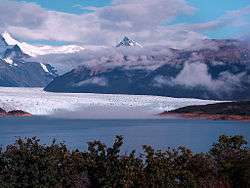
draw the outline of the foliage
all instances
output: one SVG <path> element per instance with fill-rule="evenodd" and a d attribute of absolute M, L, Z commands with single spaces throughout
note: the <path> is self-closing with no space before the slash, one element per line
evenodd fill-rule
<path fill-rule="evenodd" d="M 19 139 L 12 145 L 7 146 L 5 150 L 0 150 L 0 188 L 19 187 L 54 187 L 58 188 L 69 187 L 79 187 L 130 188 L 208 188 L 244 188 L 250 187 L 250 150 L 246 146 L 246 140 L 241 136 L 227 136 L 223 135 L 219 137 L 218 142 L 213 144 L 211 150 L 207 153 L 194 153 L 190 150 L 184 147 L 180 147 L 176 149 L 159 150 L 155 151 L 151 146 L 143 146 L 144 152 L 139 156 L 133 151 L 128 154 L 121 154 L 121 148 L 123 144 L 123 140 L 122 136 L 117 136 L 112 147 L 108 147 L 103 143 L 99 141 L 95 141 L 88 143 L 89 146 L 87 151 L 81 151 L 77 150 L 71 151 L 67 148 L 65 144 L 58 144 L 54 141 L 49 145 L 42 145 L 37 137 L 23 139 Z"/>

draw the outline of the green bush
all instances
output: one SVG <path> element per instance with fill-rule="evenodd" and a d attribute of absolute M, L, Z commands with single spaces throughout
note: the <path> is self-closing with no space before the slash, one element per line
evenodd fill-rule
<path fill-rule="evenodd" d="M 37 138 L 18 139 L 15 144 L 7 146 L 5 150 L 0 150 L 0 188 L 24 187 L 54 187 L 58 188 L 69 187 L 91 187 L 96 188 L 100 187 L 109 188 L 186 188 L 246 188 L 250 187 L 250 150 L 246 146 L 246 140 L 241 136 L 229 136 L 221 135 L 217 143 L 214 143 L 210 151 L 206 153 L 194 153 L 189 149 L 182 147 L 175 149 L 159 150 L 155 151 L 151 146 L 143 146 L 144 151 L 140 156 L 136 155 L 134 150 L 128 154 L 121 154 L 120 150 L 123 144 L 123 140 L 122 136 L 117 136 L 112 147 L 108 147 L 103 143 L 99 141 L 90 142 L 87 151 L 81 151 L 77 150 L 71 151 L 67 148 L 65 144 L 57 144 L 54 140 L 51 145 L 42 145 Z"/>

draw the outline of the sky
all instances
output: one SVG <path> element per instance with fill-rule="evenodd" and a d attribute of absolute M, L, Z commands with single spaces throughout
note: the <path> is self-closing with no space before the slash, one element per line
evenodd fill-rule
<path fill-rule="evenodd" d="M 136 40 L 141 43 L 146 45 L 163 44 L 169 45 L 174 47 L 191 45 L 199 40 L 206 38 L 226 39 L 227 38 L 248 38 L 250 29 L 250 0 L 148 0 L 47 0 L 0 0 L 0 10 L 1 14 L 0 21 L 0 32 L 7 31 L 19 39 L 34 43 L 53 44 L 64 44 L 68 43 L 86 45 L 114 45 L 122 39 L 125 35 Z"/>

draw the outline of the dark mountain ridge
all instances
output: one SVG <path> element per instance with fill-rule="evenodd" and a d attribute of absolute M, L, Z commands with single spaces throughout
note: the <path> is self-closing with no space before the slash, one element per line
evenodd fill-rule
<path fill-rule="evenodd" d="M 238 102 L 225 102 L 212 104 L 204 105 L 198 105 L 188 106 L 174 110 L 161 113 L 160 115 L 165 116 L 176 116 L 180 116 L 179 115 L 186 118 L 199 118 L 203 119 L 220 120 L 245 120 L 249 121 L 250 119 L 250 101 L 240 101 Z"/>

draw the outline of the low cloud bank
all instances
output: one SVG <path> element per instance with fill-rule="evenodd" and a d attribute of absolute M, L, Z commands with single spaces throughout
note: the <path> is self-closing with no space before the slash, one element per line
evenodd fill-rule
<path fill-rule="evenodd" d="M 219 74 L 217 78 L 212 78 L 212 76 L 209 72 L 209 68 L 207 64 L 199 62 L 196 62 L 192 63 L 185 63 L 183 68 L 176 77 L 173 78 L 159 75 L 154 78 L 154 85 L 158 87 L 171 86 L 179 85 L 190 89 L 199 87 L 202 88 L 219 95 L 221 93 L 229 93 L 237 89 L 239 90 L 243 89 L 242 82 L 245 81 L 250 83 L 249 78 L 249 76 L 246 71 L 234 74 L 228 71 L 224 71 L 220 73 Z M 213 64 L 215 65 L 219 65 L 221 64 L 215 63 Z"/>

